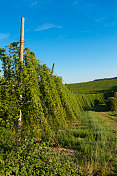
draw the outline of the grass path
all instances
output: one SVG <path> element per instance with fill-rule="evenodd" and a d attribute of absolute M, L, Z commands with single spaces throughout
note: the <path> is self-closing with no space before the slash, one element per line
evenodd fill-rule
<path fill-rule="evenodd" d="M 99 116 L 107 126 L 111 128 L 116 135 L 117 135 L 117 113 L 107 112 L 97 112 L 95 113 L 99 115 Z"/>
<path fill-rule="evenodd" d="M 117 129 L 115 128 L 116 124 L 115 125 L 116 116 L 113 114 L 105 113 L 105 112 L 85 111 L 84 113 L 83 111 L 81 118 L 80 118 L 73 123 L 70 128 L 68 134 L 64 134 L 61 130 L 58 136 L 59 143 L 63 148 L 73 149 L 78 151 L 77 157 L 79 164 L 83 166 L 84 164 L 84 173 L 86 173 L 86 175 L 93 175 L 97 176 L 98 174 L 100 175 L 104 175 L 113 176 L 117 175 L 116 164 L 117 163 L 116 156 L 117 145 L 116 140 L 116 131 Z"/>

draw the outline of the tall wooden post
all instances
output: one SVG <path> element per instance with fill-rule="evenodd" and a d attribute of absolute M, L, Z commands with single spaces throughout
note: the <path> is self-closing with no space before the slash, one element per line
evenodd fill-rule
<path fill-rule="evenodd" d="M 20 58 L 19 56 L 20 64 L 20 83 L 22 83 L 22 72 L 23 58 L 23 53 L 24 39 L 24 19 L 22 16 L 21 21 L 21 25 L 20 40 Z M 19 136 L 18 137 L 20 142 L 21 138 L 21 126 L 22 112 L 20 108 L 20 110 L 18 120 L 18 131 L 19 135 L 18 133 Z M 22 101 L 22 94 L 20 94 L 20 101 Z"/>
<path fill-rule="evenodd" d="M 55 64 L 53 62 L 52 70 L 51 74 L 53 75 L 54 68 Z"/>
<path fill-rule="evenodd" d="M 24 39 L 24 18 L 22 16 L 21 21 L 21 26 L 20 39 L 20 61 L 24 62 L 23 61 L 23 53 Z"/>

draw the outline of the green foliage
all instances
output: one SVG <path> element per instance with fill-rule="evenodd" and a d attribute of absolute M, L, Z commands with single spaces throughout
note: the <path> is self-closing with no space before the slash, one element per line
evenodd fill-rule
<path fill-rule="evenodd" d="M 107 80 L 93 81 L 81 83 L 67 84 L 66 85 L 72 92 L 80 94 L 84 94 L 97 93 L 109 93 L 117 91 L 117 79 L 109 79 L 111 80 Z"/>
<path fill-rule="evenodd" d="M 50 69 L 45 64 L 41 65 L 35 57 L 35 54 L 28 48 L 24 48 L 24 61 L 22 64 L 19 59 L 19 44 L 15 42 L 4 49 L 0 49 L 0 58 L 2 62 L 3 75 L 0 79 L 0 133 L 1 142 L 0 146 L 1 150 L 0 161 L 0 175 L 17 175 L 15 176 L 24 175 L 48 175 L 46 176 L 54 175 L 65 176 L 69 175 L 74 176 L 78 175 L 82 176 L 89 175 L 115 175 L 116 159 L 115 160 L 116 149 L 116 143 L 115 134 L 108 129 L 94 112 L 84 112 L 81 117 L 81 111 L 87 107 L 97 106 L 99 104 L 105 103 L 105 98 L 104 94 L 100 92 L 92 94 L 81 94 L 81 91 L 77 94 L 72 93 L 62 82 L 62 78 L 52 75 Z M 20 108 L 22 112 L 22 137 L 20 142 L 18 141 L 17 128 L 18 118 Z M 61 152 L 60 151 L 61 147 L 67 148 Z M 20 95 L 22 95 L 22 100 L 20 99 Z M 67 149 L 70 151 L 66 154 Z M 116 86 L 112 89 L 115 90 Z"/>
<path fill-rule="evenodd" d="M 97 175 L 116 175 L 116 139 L 115 135 L 111 129 L 105 125 L 105 124 L 99 117 L 95 112 L 84 112 L 78 122 L 77 119 L 69 128 L 67 131 L 63 130 L 59 130 L 56 135 L 59 143 L 59 147 L 55 148 L 50 143 L 46 142 L 42 142 L 32 134 L 32 130 L 26 132 L 27 138 L 21 142 L 17 142 L 17 136 L 15 131 L 2 127 L 0 131 L 0 135 L 1 140 L 0 149 L 1 153 L 0 158 L 0 175 L 18 175 L 16 176 L 23 175 L 41 175 L 45 176 L 54 175 L 63 175 L 67 176 L 68 175 L 72 176 L 80 175 L 78 176 Z M 65 149 L 62 151 L 58 149 L 64 149 L 60 147 L 65 147 Z M 66 154 L 67 148 L 73 150 L 69 150 Z M 71 152 L 75 152 L 72 154 L 71 156 Z"/>
<path fill-rule="evenodd" d="M 117 98 L 117 92 L 115 92 L 114 95 L 115 98 Z"/>
<path fill-rule="evenodd" d="M 42 140 L 46 140 L 55 141 L 55 133 L 60 129 L 67 129 L 69 122 L 79 116 L 81 111 L 78 105 L 77 99 L 75 97 L 62 83 L 61 78 L 52 75 L 50 70 L 45 64 L 41 65 L 37 59 L 35 58 L 35 54 L 28 48 L 24 48 L 24 60 L 23 64 L 19 59 L 19 44 L 14 42 L 4 49 L 0 49 L 0 57 L 2 62 L 3 76 L 0 80 L 0 97 L 1 101 L 0 105 L 1 117 L 1 126 L 4 126 L 5 128 L 14 129 L 17 133 L 17 124 L 19 112 L 20 108 L 22 112 L 22 138 L 26 139 L 26 132 L 31 130 L 34 135 Z M 20 95 L 22 95 L 22 100 L 19 99 Z"/>
<path fill-rule="evenodd" d="M 76 95 L 80 103 L 80 107 L 84 109 L 89 108 L 100 105 L 100 104 L 104 104 L 106 105 L 108 98 L 109 97 L 116 96 L 117 84 L 117 79 L 108 79 L 110 80 L 103 79 L 105 80 L 94 81 L 82 83 L 68 84 L 66 84 L 66 86 L 70 91 Z"/>
<path fill-rule="evenodd" d="M 37 176 L 37 175 L 41 176 L 60 175 L 60 176 L 67 175 L 71 176 L 80 175 L 84 176 L 83 172 L 83 169 L 80 167 L 78 162 L 76 161 L 75 156 L 68 156 L 63 154 L 56 151 L 46 143 L 39 143 L 39 141 L 35 138 L 30 136 L 29 138 L 25 140 L 20 143 L 16 141 L 16 137 L 9 129 L 9 131 L 3 128 L 1 130 L 1 147 L 0 164 L 1 168 L 0 169 L 0 175 L 4 176 L 9 175 L 9 176 L 14 175 L 20 176 L 24 175 L 30 176 L 34 175 Z"/>
<path fill-rule="evenodd" d="M 109 97 L 107 103 L 108 106 L 111 111 L 117 111 L 117 97 Z"/>
<path fill-rule="evenodd" d="M 80 102 L 80 106 L 84 109 L 86 108 L 90 108 L 96 106 L 100 104 L 104 104 L 105 103 L 105 99 L 103 94 L 101 93 L 99 94 L 76 94 L 77 96 L 78 102 Z"/>
<path fill-rule="evenodd" d="M 81 110 L 80 106 L 79 105 L 78 101 L 75 95 L 68 90 L 65 86 L 64 84 L 63 86 L 62 79 L 59 77 L 55 77 L 56 88 L 60 97 L 62 104 L 62 105 L 65 110 L 67 114 L 66 114 L 69 119 L 75 119 L 75 117 L 79 117 Z"/>

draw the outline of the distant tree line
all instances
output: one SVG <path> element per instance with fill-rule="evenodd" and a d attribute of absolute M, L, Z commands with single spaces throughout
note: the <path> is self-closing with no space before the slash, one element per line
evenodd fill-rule
<path fill-rule="evenodd" d="M 95 81 L 106 80 L 110 80 L 117 79 L 117 77 L 112 77 L 114 78 L 108 78 L 98 79 L 93 80 Z"/>

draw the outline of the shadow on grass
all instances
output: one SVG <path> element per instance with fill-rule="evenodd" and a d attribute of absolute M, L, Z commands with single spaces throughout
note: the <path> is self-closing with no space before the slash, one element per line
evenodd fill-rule
<path fill-rule="evenodd" d="M 85 110 L 89 111 L 102 112 L 108 112 L 109 110 L 108 106 L 104 104 L 105 105 L 98 105 L 94 107 L 85 109 Z"/>
<path fill-rule="evenodd" d="M 92 91 L 88 93 L 97 93 L 95 94 L 99 93 L 103 93 L 105 98 L 107 98 L 115 95 L 114 94 L 116 91 L 117 93 L 117 86 L 114 86 L 109 89 L 102 90 Z"/>

